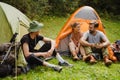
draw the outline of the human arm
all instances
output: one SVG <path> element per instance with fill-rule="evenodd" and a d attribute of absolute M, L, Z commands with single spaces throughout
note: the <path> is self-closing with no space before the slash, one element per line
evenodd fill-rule
<path fill-rule="evenodd" d="M 107 36 L 102 33 L 103 37 L 102 35 L 103 44 L 102 42 L 103 47 L 106 47 L 110 45 L 110 43 L 107 37 L 105 37 Z"/>
<path fill-rule="evenodd" d="M 25 56 L 26 57 L 27 57 L 32 54 L 33 54 L 38 57 L 41 56 L 46 57 L 51 56 L 46 52 L 29 52 L 29 48 L 27 43 L 24 43 L 23 46 L 23 52 Z"/>
<path fill-rule="evenodd" d="M 85 33 L 84 33 L 80 40 L 80 42 L 83 46 L 87 46 L 94 47 L 96 45 L 93 43 L 89 43 L 87 40 L 88 36 L 88 32 L 87 32 Z"/>
<path fill-rule="evenodd" d="M 108 39 L 104 33 L 102 32 L 100 32 L 100 36 L 102 41 L 102 43 L 95 44 L 97 45 L 94 47 L 98 48 L 101 48 L 106 47 L 110 45 L 110 43 Z"/>
<path fill-rule="evenodd" d="M 45 42 L 51 42 L 51 47 L 48 51 L 48 53 L 52 54 L 55 48 L 55 41 L 49 38 L 44 37 L 43 40 Z"/>

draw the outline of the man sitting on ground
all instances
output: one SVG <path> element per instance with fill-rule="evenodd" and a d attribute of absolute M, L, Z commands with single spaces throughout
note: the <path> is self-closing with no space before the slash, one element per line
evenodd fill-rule
<path fill-rule="evenodd" d="M 42 26 L 43 28 L 43 24 L 36 22 L 38 21 L 34 21 L 30 23 L 30 28 L 28 29 L 29 33 L 24 35 L 21 40 L 21 41 L 23 52 L 25 56 L 26 60 L 30 66 L 37 65 L 43 65 L 53 68 L 55 70 L 60 72 L 62 69 L 62 67 L 59 67 L 62 66 L 72 66 L 60 56 L 59 53 L 58 54 L 55 50 L 55 42 L 51 39 L 44 37 L 40 35 L 39 36 L 39 31 Z M 46 58 L 51 56 L 55 56 L 58 60 L 60 66 L 57 66 L 49 63 L 45 61 L 41 60 L 43 59 L 41 59 L 37 57 L 42 57 Z M 35 47 L 39 41 L 44 41 L 45 43 L 40 49 L 36 50 Z"/>
<path fill-rule="evenodd" d="M 92 53 L 102 53 L 105 65 L 107 66 L 111 65 L 112 61 L 110 59 L 109 61 L 108 51 L 107 53 L 107 48 L 110 44 L 109 40 L 108 39 L 104 34 L 103 32 L 97 30 L 98 26 L 99 25 L 97 21 L 93 20 L 92 20 L 89 25 L 89 31 L 85 32 L 82 38 L 81 37 L 81 42 L 83 45 L 85 49 L 86 53 L 86 54 L 90 56 L 89 59 L 90 57 L 90 63 L 96 63 L 96 59 L 93 57 Z"/>

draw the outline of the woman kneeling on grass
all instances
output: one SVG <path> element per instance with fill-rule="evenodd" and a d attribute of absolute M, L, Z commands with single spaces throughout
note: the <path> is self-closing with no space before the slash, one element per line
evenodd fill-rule
<path fill-rule="evenodd" d="M 28 29 L 29 33 L 24 35 L 21 40 L 22 47 L 24 55 L 26 59 L 26 62 L 27 60 L 29 66 L 32 67 L 39 65 L 44 65 L 52 68 L 56 71 L 60 72 L 62 69 L 62 67 L 59 67 L 62 66 L 73 66 L 70 64 L 61 57 L 55 50 L 55 42 L 51 39 L 44 37 L 40 35 L 39 36 L 39 31 L 42 26 L 43 28 L 43 24 L 36 22 L 38 21 L 34 21 L 30 23 L 30 28 Z M 57 58 L 59 62 L 59 63 L 60 66 L 56 66 L 56 65 L 51 64 L 45 61 L 44 61 L 38 57 L 42 57 L 46 58 L 52 56 L 53 56 Z M 36 50 L 35 48 L 37 44 L 39 41 L 44 41 L 45 43 L 40 49 Z"/>

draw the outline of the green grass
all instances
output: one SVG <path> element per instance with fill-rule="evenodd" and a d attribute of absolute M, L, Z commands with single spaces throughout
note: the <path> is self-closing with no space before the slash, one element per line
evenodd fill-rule
<path fill-rule="evenodd" d="M 57 17 L 43 17 L 42 19 L 44 20 L 39 21 L 45 24 L 44 25 L 44 26 L 41 30 L 41 34 L 45 36 L 50 38 L 55 39 L 58 34 L 58 32 L 59 32 L 66 21 L 67 18 L 61 17 L 63 18 Z"/>
<path fill-rule="evenodd" d="M 66 60 L 74 65 L 75 66 L 71 68 L 67 67 L 63 67 L 63 69 L 61 73 L 56 72 L 50 68 L 44 67 L 45 66 L 40 66 L 36 68 L 33 70 L 31 70 L 26 74 L 19 75 L 17 78 L 9 77 L 8 77 L 1 79 L 0 80 L 16 80 L 14 79 L 21 80 L 120 80 L 120 65 L 119 63 L 115 63 L 110 66 L 111 67 L 106 67 L 102 61 L 100 61 L 96 64 L 95 65 L 91 65 L 86 63 L 81 60 L 76 62 L 72 61 L 72 59 L 67 57 L 62 57 Z M 41 34 L 47 37 L 49 37 L 53 39 L 55 39 L 62 26 L 63 26 L 67 19 L 68 18 L 51 17 L 44 17 L 44 19 L 40 21 L 43 22 L 45 25 L 41 31 Z M 103 24 L 104 24 L 107 35 L 111 42 L 113 42 L 118 39 L 120 39 L 120 32 L 119 34 L 120 26 L 119 28 L 120 22 L 118 21 L 107 21 L 103 19 L 102 20 Z M 58 61 L 55 59 L 48 61 L 51 63 L 58 64 Z"/>
<path fill-rule="evenodd" d="M 103 23 L 105 27 L 105 30 L 110 41 L 113 42 L 116 40 L 120 39 L 120 31 L 119 33 L 120 29 L 120 21 L 115 21 L 109 20 L 111 21 L 102 20 Z"/>

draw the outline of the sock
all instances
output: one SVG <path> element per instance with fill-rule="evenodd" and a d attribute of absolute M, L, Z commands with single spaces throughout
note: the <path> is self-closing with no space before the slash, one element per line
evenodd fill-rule
<path fill-rule="evenodd" d="M 56 59 L 57 58 L 59 62 L 64 63 L 65 61 L 60 55 L 58 52 L 56 55 Z"/>
<path fill-rule="evenodd" d="M 56 66 L 56 65 L 48 63 L 49 62 L 45 62 L 42 64 L 48 67 L 51 67 L 52 68 Z"/>

